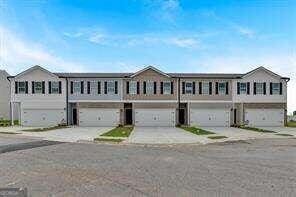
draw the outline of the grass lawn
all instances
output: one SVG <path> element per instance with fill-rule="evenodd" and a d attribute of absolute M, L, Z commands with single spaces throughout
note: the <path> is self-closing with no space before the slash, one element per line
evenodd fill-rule
<path fill-rule="evenodd" d="M 17 134 L 19 133 L 12 132 L 8 132 L 2 131 L 4 132 L 0 132 L 0 134 Z"/>
<path fill-rule="evenodd" d="M 239 126 L 241 127 L 237 127 L 239 128 L 253 131 L 267 133 L 276 133 L 278 132 L 263 129 L 253 127 L 243 126 Z"/>
<path fill-rule="evenodd" d="M 133 127 L 131 126 L 127 127 L 117 127 L 99 136 L 117 137 L 129 137 L 129 136 L 131 133 L 133 129 Z"/>
<path fill-rule="evenodd" d="M 287 123 L 287 127 L 296 127 L 296 122 L 295 121 L 291 121 Z"/>
<path fill-rule="evenodd" d="M 193 127 L 180 126 L 179 128 L 183 129 L 197 135 L 202 135 L 215 134 L 215 133 L 205 130 L 199 128 Z"/>
<path fill-rule="evenodd" d="M 115 139 L 101 138 L 95 138 L 94 141 L 101 142 L 114 142 L 119 143 L 123 141 L 123 139 Z"/>
<path fill-rule="evenodd" d="M 209 139 L 221 139 L 228 138 L 226 136 L 208 136 Z"/>
<path fill-rule="evenodd" d="M 26 129 L 25 129 L 21 131 L 34 132 L 41 132 L 53 130 L 60 129 L 69 128 L 68 126 L 64 125 L 57 125 L 59 126 L 55 126 L 43 128 Z"/>
<path fill-rule="evenodd" d="M 6 127 L 11 126 L 11 121 L 9 120 L 2 120 L 4 119 L 0 120 L 0 127 Z M 18 120 L 14 120 L 14 125 L 19 125 L 19 121 Z"/>
<path fill-rule="evenodd" d="M 290 134 L 277 133 L 279 134 L 275 134 L 275 135 L 284 136 L 294 136 Z"/>

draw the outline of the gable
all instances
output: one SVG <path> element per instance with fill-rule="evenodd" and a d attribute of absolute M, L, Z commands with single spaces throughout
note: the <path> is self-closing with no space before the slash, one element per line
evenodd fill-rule
<path fill-rule="evenodd" d="M 133 77 L 130 77 L 134 79 L 149 80 L 155 80 L 157 81 L 161 79 L 163 80 L 164 78 L 165 80 L 170 78 L 169 76 L 163 75 L 164 74 L 158 72 L 153 69 L 149 69 L 145 70 L 140 73 L 139 73 Z"/>
<path fill-rule="evenodd" d="M 272 82 L 272 81 L 276 82 L 281 81 L 281 77 L 265 69 L 257 69 L 259 70 L 254 70 L 254 71 L 249 73 L 242 77 L 243 80 L 254 81 L 256 81 L 261 82 L 259 81 L 265 82 L 269 81 Z"/>
<path fill-rule="evenodd" d="M 52 80 L 58 79 L 58 76 L 57 76 L 43 68 L 38 66 L 35 66 L 15 76 L 15 80 L 22 81 L 20 80 L 28 81 L 33 80 L 37 81 Z"/>

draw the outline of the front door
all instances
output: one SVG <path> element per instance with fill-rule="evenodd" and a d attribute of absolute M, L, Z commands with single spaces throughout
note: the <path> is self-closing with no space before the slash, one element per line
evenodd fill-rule
<path fill-rule="evenodd" d="M 72 112 L 72 117 L 73 125 L 77 125 L 77 110 L 75 107 Z"/>
<path fill-rule="evenodd" d="M 179 109 L 179 124 L 184 125 L 185 123 L 185 109 Z"/>
<path fill-rule="evenodd" d="M 132 109 L 125 109 L 125 124 L 128 125 L 132 125 L 133 123 L 133 121 L 132 114 L 133 116 Z"/>

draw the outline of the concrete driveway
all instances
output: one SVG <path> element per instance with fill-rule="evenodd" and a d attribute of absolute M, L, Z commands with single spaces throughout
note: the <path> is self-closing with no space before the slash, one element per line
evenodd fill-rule
<path fill-rule="evenodd" d="M 296 136 L 296 128 L 288 127 L 259 127 L 257 128 L 262 128 L 268 130 L 274 131 L 282 134 L 290 134 Z"/>
<path fill-rule="evenodd" d="M 278 136 L 273 133 L 262 133 L 254 131 L 246 130 L 247 129 L 242 129 L 231 127 L 203 127 L 201 128 L 215 133 L 219 135 L 222 135 L 228 137 L 225 141 L 232 140 L 246 140 L 250 139 L 267 138 L 280 138 L 283 136 Z"/>
<path fill-rule="evenodd" d="M 83 140 L 89 140 L 93 141 L 94 138 L 112 129 L 112 127 L 72 127 L 70 128 L 58 129 L 49 131 L 41 132 L 28 132 L 23 131 L 21 135 L 35 137 L 39 137 L 45 140 L 59 141 L 62 142 L 75 142 Z"/>
<path fill-rule="evenodd" d="M 204 140 L 207 140 L 207 138 L 203 136 L 204 137 L 200 137 L 196 135 L 178 128 L 174 127 L 135 127 L 132 133 L 126 142 L 131 143 L 155 144 L 168 144 L 189 143 L 199 143 Z"/>

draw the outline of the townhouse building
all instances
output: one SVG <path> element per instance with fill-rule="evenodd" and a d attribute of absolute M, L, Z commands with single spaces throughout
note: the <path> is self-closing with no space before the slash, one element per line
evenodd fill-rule
<path fill-rule="evenodd" d="M 49 126 L 63 123 L 71 125 L 88 126 L 116 126 L 120 124 L 124 125 L 147 126 L 174 126 L 178 124 L 202 126 L 230 126 L 234 124 L 244 124 L 252 126 L 284 126 L 286 121 L 287 105 L 287 84 L 289 78 L 281 76 L 263 67 L 255 69 L 247 73 L 237 74 L 165 73 L 152 66 L 147 67 L 135 73 L 53 73 L 39 66 L 35 66 L 23 72 L 9 78 L 11 83 L 11 107 L 18 106 L 21 124 L 25 126 Z"/>

